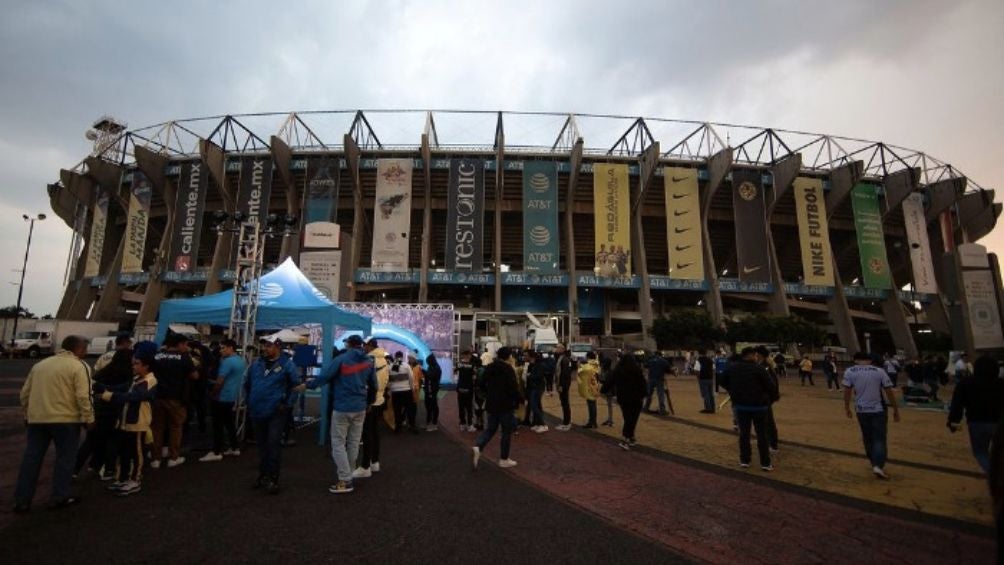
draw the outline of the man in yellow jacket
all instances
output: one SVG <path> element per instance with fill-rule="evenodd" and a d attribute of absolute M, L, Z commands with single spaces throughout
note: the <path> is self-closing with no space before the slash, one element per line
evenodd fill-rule
<path fill-rule="evenodd" d="M 27 441 L 17 481 L 14 512 L 23 514 L 29 510 L 35 491 L 41 466 L 50 442 L 55 443 L 56 455 L 52 484 L 52 506 L 59 509 L 79 503 L 79 497 L 70 496 L 70 488 L 81 428 L 94 426 L 90 368 L 82 361 L 87 352 L 87 339 L 77 336 L 68 336 L 61 344 L 63 351 L 34 365 L 20 391 L 20 400 L 26 416 L 27 430 Z"/>
<path fill-rule="evenodd" d="M 587 352 L 586 361 L 579 369 L 577 373 L 577 381 L 580 396 L 586 400 L 589 420 L 584 426 L 586 428 L 596 428 L 597 424 L 596 420 L 597 416 L 596 400 L 599 394 L 600 389 L 598 376 L 600 369 L 595 352 Z"/>

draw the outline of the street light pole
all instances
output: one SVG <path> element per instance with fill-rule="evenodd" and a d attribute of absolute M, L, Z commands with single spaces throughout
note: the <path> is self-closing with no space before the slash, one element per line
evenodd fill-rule
<path fill-rule="evenodd" d="M 33 227 L 36 220 L 41 221 L 47 217 L 41 213 L 34 217 L 29 217 L 26 213 L 22 216 L 24 220 L 29 222 L 29 232 L 26 247 L 20 281 L 11 340 L 11 356 L 14 355 L 15 344 L 18 322 L 20 315 L 24 282 L 29 255 L 33 231 Z"/>

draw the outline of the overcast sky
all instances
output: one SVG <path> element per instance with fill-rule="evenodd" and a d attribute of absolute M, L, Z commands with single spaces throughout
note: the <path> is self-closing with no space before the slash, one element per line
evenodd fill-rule
<path fill-rule="evenodd" d="M 0 305 L 15 303 L 18 277 L 27 230 L 22 213 L 50 213 L 45 185 L 86 156 L 91 145 L 82 135 L 97 116 L 110 114 L 134 127 L 187 117 L 244 112 L 368 108 L 446 108 L 608 113 L 752 124 L 873 139 L 918 149 L 955 165 L 984 187 L 1000 186 L 1004 176 L 1004 112 L 999 94 L 1004 91 L 1004 1 L 646 2 L 572 1 L 560 2 L 124 2 L 6 1 L 0 25 L 0 219 L 0 237 L 7 247 L 0 260 Z M 23 304 L 37 314 L 54 313 L 59 301 L 71 231 L 54 215 L 36 227 Z M 982 241 L 994 251 L 1004 252 L 1004 233 L 1000 228 Z M 487 119 L 483 131 L 460 132 L 490 140 L 495 124 Z"/>

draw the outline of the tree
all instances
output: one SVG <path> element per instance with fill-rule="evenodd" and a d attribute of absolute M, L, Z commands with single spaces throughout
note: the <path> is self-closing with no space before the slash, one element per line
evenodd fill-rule
<path fill-rule="evenodd" d="M 733 345 L 738 342 L 755 342 L 776 343 L 784 347 L 792 343 L 806 345 L 816 346 L 824 344 L 827 338 L 827 333 L 823 328 L 798 316 L 793 315 L 781 316 L 758 313 L 736 320 L 732 321 L 727 324 L 726 340 Z"/>
<path fill-rule="evenodd" d="M 0 308 L 0 318 L 13 318 L 17 317 L 26 318 L 34 318 L 35 315 L 22 306 L 19 311 L 17 305 L 12 305 Z"/>
<path fill-rule="evenodd" d="M 715 341 L 720 341 L 724 336 L 724 332 L 716 326 L 712 318 L 705 310 L 681 309 L 672 312 L 667 316 L 660 316 L 654 320 L 651 332 L 659 349 L 680 348 L 684 349 L 707 348 L 712 347 Z"/>

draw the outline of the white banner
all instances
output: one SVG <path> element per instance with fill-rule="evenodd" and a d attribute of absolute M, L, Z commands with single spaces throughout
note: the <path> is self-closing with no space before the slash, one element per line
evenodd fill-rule
<path fill-rule="evenodd" d="M 905 227 L 910 251 L 910 258 L 913 274 L 915 291 L 920 293 L 933 294 L 938 292 L 933 260 L 927 229 L 927 225 L 923 202 L 923 196 L 919 193 L 912 193 L 902 203 Z"/>
<path fill-rule="evenodd" d="M 304 248 L 338 248 L 340 245 L 340 225 L 332 222 L 318 221 L 306 224 L 304 228 Z"/>
<path fill-rule="evenodd" d="M 337 302 L 339 298 L 341 269 L 340 270 L 341 256 L 341 251 L 328 251 L 304 252 L 300 254 L 299 268 L 312 284 L 330 300 Z"/>
<path fill-rule="evenodd" d="M 378 272 L 401 272 L 408 271 L 411 210 L 411 196 L 413 161 L 409 159 L 378 159 L 371 261 L 371 270 Z"/>
<path fill-rule="evenodd" d="M 103 250 L 106 235 L 109 194 L 102 189 L 98 189 L 94 206 L 84 277 L 87 278 L 99 276 Z"/>
<path fill-rule="evenodd" d="M 999 348 L 1004 347 L 1004 335 L 1002 331 L 993 278 L 993 272 L 989 270 L 963 271 L 962 275 L 969 317 L 969 323 L 973 338 L 972 348 L 979 350 Z"/>

